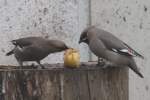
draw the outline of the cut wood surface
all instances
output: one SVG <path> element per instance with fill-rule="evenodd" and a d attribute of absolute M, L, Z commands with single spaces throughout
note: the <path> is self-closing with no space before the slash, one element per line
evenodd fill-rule
<path fill-rule="evenodd" d="M 0 68 L 0 100 L 128 100 L 128 68 L 126 67 L 118 68 L 114 67 L 106 68 L 105 69 L 100 66 L 96 66 L 96 64 L 92 62 L 84 62 L 86 63 L 81 63 L 81 67 L 79 68 L 73 69 L 69 69 L 64 67 L 63 64 L 45 64 L 46 69 L 39 69 L 42 67 L 37 66 L 37 69 L 33 69 L 33 68 L 29 66 L 25 66 L 24 69 L 19 69 L 19 66 L 13 66 L 7 65 L 9 66 L 1 65 Z"/>

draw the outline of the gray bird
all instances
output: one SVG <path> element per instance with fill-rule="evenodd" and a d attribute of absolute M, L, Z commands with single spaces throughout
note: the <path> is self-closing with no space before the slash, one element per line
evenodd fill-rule
<path fill-rule="evenodd" d="M 8 56 L 14 54 L 15 57 L 20 65 L 21 66 L 23 66 L 23 62 L 26 61 L 35 61 L 43 68 L 45 67 L 41 65 L 40 61 L 49 55 L 49 54 L 63 51 L 64 50 L 68 49 L 68 47 L 64 42 L 57 40 L 50 40 L 40 37 L 25 37 L 27 38 L 22 38 L 14 40 L 12 40 L 12 42 L 15 46 L 15 48 L 6 54 Z"/>
<path fill-rule="evenodd" d="M 144 59 L 144 57 L 134 50 L 129 46 L 125 43 L 110 33 L 106 31 L 95 27 L 96 26 L 92 26 L 90 27 L 89 27 L 82 32 L 80 38 L 79 43 L 83 42 L 87 44 L 89 44 L 88 45 L 90 49 L 98 58 L 102 58 L 106 60 L 107 61 L 105 67 L 108 66 L 118 66 L 116 67 L 123 66 L 127 66 L 129 67 L 137 74 L 142 78 L 143 78 L 143 76 L 140 72 L 133 58 L 133 57 L 137 56 L 143 59 Z"/>

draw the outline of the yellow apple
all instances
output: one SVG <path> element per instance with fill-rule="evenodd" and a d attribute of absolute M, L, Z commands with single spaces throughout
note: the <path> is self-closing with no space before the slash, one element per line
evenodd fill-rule
<path fill-rule="evenodd" d="M 64 65 L 65 67 L 74 68 L 78 68 L 80 64 L 80 55 L 78 50 L 72 48 L 67 50 L 66 50 L 64 54 Z"/>

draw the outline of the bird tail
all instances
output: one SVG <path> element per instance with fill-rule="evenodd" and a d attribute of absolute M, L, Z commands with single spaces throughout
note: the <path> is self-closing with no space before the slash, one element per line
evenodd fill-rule
<path fill-rule="evenodd" d="M 140 72 L 133 58 L 132 59 L 130 62 L 129 67 L 138 75 L 142 78 L 144 78 L 144 77 Z"/>
<path fill-rule="evenodd" d="M 7 53 L 6 52 L 6 56 L 8 56 L 14 54 L 14 49 L 12 50 Z"/>

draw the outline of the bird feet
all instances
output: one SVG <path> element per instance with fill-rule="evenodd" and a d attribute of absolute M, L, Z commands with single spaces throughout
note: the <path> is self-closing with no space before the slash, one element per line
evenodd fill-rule
<path fill-rule="evenodd" d="M 95 65 L 100 66 L 104 66 L 105 64 L 105 60 L 102 58 L 98 58 L 98 63 Z"/>
<path fill-rule="evenodd" d="M 42 65 L 39 66 L 43 69 L 44 69 L 46 68 Z"/>
<path fill-rule="evenodd" d="M 104 69 L 109 67 L 110 65 L 106 63 L 100 68 L 103 68 Z"/>
<path fill-rule="evenodd" d="M 35 66 L 32 62 L 31 68 L 36 69 L 39 67 L 37 66 Z M 45 69 L 45 67 L 41 64 L 38 65 L 42 68 L 40 69 Z"/>
<path fill-rule="evenodd" d="M 114 63 L 113 63 L 109 61 L 105 60 L 105 64 L 101 67 L 103 68 L 114 67 L 115 66 Z"/>
<path fill-rule="evenodd" d="M 30 67 L 34 69 L 37 69 L 37 65 L 36 67 L 34 63 L 32 63 Z"/>
<path fill-rule="evenodd" d="M 106 68 L 111 66 L 112 64 L 112 63 L 102 58 L 98 58 L 98 61 L 97 66 L 101 66 L 101 68 Z"/>

